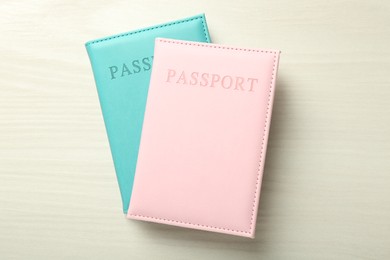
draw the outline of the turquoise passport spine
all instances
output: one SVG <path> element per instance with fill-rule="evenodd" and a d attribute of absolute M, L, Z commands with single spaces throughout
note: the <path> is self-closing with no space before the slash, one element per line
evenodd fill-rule
<path fill-rule="evenodd" d="M 201 42 L 211 42 L 205 18 L 203 14 L 126 33 L 90 41 L 85 44 L 90 60 L 94 76 L 113 159 L 123 204 L 123 211 L 127 213 L 131 195 L 141 133 L 153 58 L 155 37 L 160 37 Z"/>

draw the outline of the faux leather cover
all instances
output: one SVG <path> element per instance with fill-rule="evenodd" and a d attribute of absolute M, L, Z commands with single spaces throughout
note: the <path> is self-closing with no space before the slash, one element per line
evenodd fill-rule
<path fill-rule="evenodd" d="M 142 126 L 145 106 L 150 77 L 151 67 L 153 59 L 154 43 L 156 37 L 167 37 L 192 41 L 209 42 L 210 40 L 204 14 L 122 34 L 99 39 L 85 43 L 88 52 L 94 75 L 111 150 L 123 203 L 123 210 L 126 214 L 130 200 Z"/>
<path fill-rule="evenodd" d="M 147 103 L 132 197 L 128 214 L 129 218 L 249 237 L 254 237 L 259 197 L 260 193 L 273 102 L 275 82 L 279 56 L 279 51 L 237 48 L 227 46 L 157 38 L 155 46 L 155 56 Z"/>

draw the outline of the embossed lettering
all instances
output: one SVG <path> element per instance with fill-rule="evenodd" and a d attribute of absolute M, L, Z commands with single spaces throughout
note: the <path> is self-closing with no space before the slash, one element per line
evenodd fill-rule
<path fill-rule="evenodd" d="M 219 82 L 220 78 L 221 77 L 217 74 L 212 74 L 211 80 L 211 84 L 210 87 L 215 87 L 215 83 Z"/>
<path fill-rule="evenodd" d="M 197 72 L 192 72 L 191 75 L 190 85 L 197 85 L 198 83 L 198 77 L 199 73 Z"/>
<path fill-rule="evenodd" d="M 135 59 L 127 61 L 124 62 L 119 65 L 115 65 L 109 66 L 108 67 L 110 78 L 112 80 L 119 78 L 130 76 L 134 74 L 137 74 L 142 72 L 149 71 L 152 67 L 153 56 L 149 56 L 151 57 L 144 57 L 139 59 Z"/>
<path fill-rule="evenodd" d="M 223 88 L 228 89 L 230 89 L 231 85 L 232 87 L 233 80 L 231 76 L 224 76 L 222 79 L 222 80 L 221 84 Z M 225 83 L 228 82 L 230 83 Z"/>
<path fill-rule="evenodd" d="M 175 85 L 180 85 L 184 86 L 188 85 L 193 86 L 198 86 L 214 88 L 220 88 L 228 90 L 231 89 L 241 91 L 254 92 L 260 83 L 258 78 L 238 76 L 232 75 L 223 75 L 215 73 L 198 72 L 177 71 L 174 69 L 167 69 L 166 83 L 175 83 Z"/>
<path fill-rule="evenodd" d="M 201 79 L 200 86 L 207 86 L 208 84 L 208 78 L 209 74 L 205 73 L 202 73 Z"/>
<path fill-rule="evenodd" d="M 115 74 L 118 70 L 118 67 L 116 66 L 110 66 L 109 68 L 111 75 L 111 79 L 115 79 L 116 77 L 115 78 Z"/>
<path fill-rule="evenodd" d="M 176 71 L 171 69 L 169 69 L 168 72 L 168 74 L 166 82 L 170 82 L 170 79 L 176 75 Z"/>
<path fill-rule="evenodd" d="M 244 80 L 244 78 L 242 77 L 237 77 L 236 79 L 235 90 L 244 90 L 243 85 L 242 87 Z"/>
<path fill-rule="evenodd" d="M 186 77 L 184 71 L 183 71 L 180 76 L 176 82 L 176 83 L 180 83 L 184 85 L 187 84 Z"/>
<path fill-rule="evenodd" d="M 142 61 L 142 62 L 145 66 L 142 68 L 146 71 L 147 71 L 151 69 L 151 64 L 149 60 L 149 58 L 145 57 L 147 58 L 143 58 Z M 153 59 L 153 56 L 150 58 Z"/>
<path fill-rule="evenodd" d="M 258 79 L 256 78 L 248 78 L 248 82 L 249 80 L 251 85 L 250 86 L 250 90 L 248 90 L 252 92 L 253 91 L 254 83 L 258 83 Z"/>
<path fill-rule="evenodd" d="M 131 73 L 129 69 L 128 68 L 125 63 L 123 63 L 122 68 L 122 72 L 121 76 L 122 78 L 125 74 L 126 73 L 128 74 L 126 75 L 131 75 Z"/>
<path fill-rule="evenodd" d="M 135 73 L 139 73 L 141 71 L 141 67 L 139 65 L 139 60 L 134 60 L 132 63 L 134 69 L 133 72 Z"/>

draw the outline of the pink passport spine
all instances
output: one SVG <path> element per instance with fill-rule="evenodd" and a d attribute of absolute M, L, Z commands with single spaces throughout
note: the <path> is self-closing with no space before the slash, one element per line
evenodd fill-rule
<path fill-rule="evenodd" d="M 228 46 L 157 38 L 155 45 L 154 62 L 147 102 L 134 184 L 128 218 L 254 238 L 259 199 L 268 139 L 279 56 L 279 51 L 238 48 Z"/>

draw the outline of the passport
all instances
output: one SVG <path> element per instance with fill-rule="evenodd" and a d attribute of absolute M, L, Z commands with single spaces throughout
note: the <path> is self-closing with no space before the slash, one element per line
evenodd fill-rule
<path fill-rule="evenodd" d="M 127 218 L 254 238 L 255 234 L 256 221 L 275 91 L 275 84 L 280 52 L 275 50 L 254 49 L 160 38 L 155 43 L 154 61 L 148 95 L 132 197 Z"/>
<path fill-rule="evenodd" d="M 90 41 L 85 44 L 90 60 L 97 89 L 113 160 L 122 200 L 123 210 L 126 214 L 132 192 L 133 182 L 138 153 L 139 145 L 150 78 L 154 57 L 154 45 L 156 37 L 164 37 L 199 42 L 210 42 L 205 16 L 199 15 L 146 28 Z"/>

